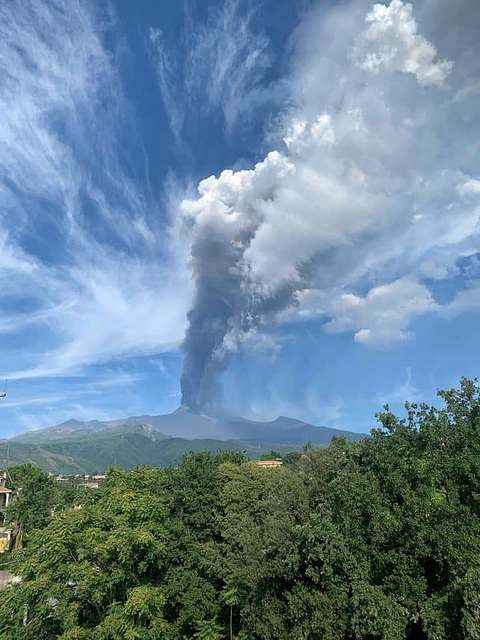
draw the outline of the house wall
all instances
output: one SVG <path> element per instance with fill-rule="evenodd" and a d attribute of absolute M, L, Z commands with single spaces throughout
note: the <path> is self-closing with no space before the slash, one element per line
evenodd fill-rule
<path fill-rule="evenodd" d="M 0 553 L 3 553 L 8 550 L 10 539 L 10 533 L 8 532 L 0 532 Z"/>

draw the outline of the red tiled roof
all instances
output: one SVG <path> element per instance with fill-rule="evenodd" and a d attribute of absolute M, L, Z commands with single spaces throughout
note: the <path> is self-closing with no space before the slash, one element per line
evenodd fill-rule
<path fill-rule="evenodd" d="M 0 487 L 0 493 L 11 493 L 12 491 L 12 490 L 5 487 Z"/>

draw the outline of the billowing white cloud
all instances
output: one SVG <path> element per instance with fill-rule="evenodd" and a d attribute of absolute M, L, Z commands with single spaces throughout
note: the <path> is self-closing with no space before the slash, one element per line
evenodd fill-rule
<path fill-rule="evenodd" d="M 333 144 L 335 141 L 335 134 L 332 127 L 330 114 L 319 115 L 314 123 L 310 125 L 306 121 L 293 120 L 287 134 L 284 138 L 284 141 L 289 150 L 293 153 L 304 151 L 306 147 L 322 142 L 328 144 Z"/>
<path fill-rule="evenodd" d="M 269 132 L 269 140 L 276 140 L 278 147 L 250 171 L 225 171 L 200 183 L 198 198 L 183 202 L 182 209 L 191 231 L 193 273 L 198 285 L 191 318 L 186 349 L 191 351 L 196 382 L 202 388 L 202 370 L 211 382 L 215 366 L 220 373 L 228 364 L 227 353 L 243 341 L 242 334 L 260 330 L 269 323 L 315 313 L 325 317 L 328 330 L 353 332 L 356 341 L 372 345 L 410 338 L 412 321 L 422 314 L 440 311 L 424 280 L 447 278 L 457 273 L 456 260 L 477 253 L 480 246 L 480 213 L 476 193 L 480 99 L 472 94 L 468 100 L 455 100 L 458 91 L 479 67 L 463 50 L 460 38 L 453 47 L 437 22 L 446 18 L 433 2 L 418 4 L 420 21 L 438 36 L 435 45 L 422 33 L 412 6 L 397 0 L 371 8 L 364 0 L 354 0 L 329 11 L 316 7 L 297 31 L 296 42 L 300 43 L 288 81 L 294 105 L 285 110 L 277 134 Z M 463 17 L 447 15 L 454 33 L 461 33 Z M 207 323 L 212 329 L 209 336 L 212 351 L 205 348 L 205 336 L 195 333 Z M 219 303 L 207 307 L 205 300 L 217 298 Z M 462 0 L 465 10 L 474 6 L 470 0 Z M 449 58 L 442 56 L 442 46 L 449 51 Z M 468 43 L 480 53 L 480 44 Z M 362 297 L 352 291 L 368 291 Z M 216 237 L 222 247 L 211 244 Z"/>
<path fill-rule="evenodd" d="M 453 62 L 449 60 L 438 60 L 436 47 L 418 32 L 417 24 L 413 15 L 413 5 L 399 0 L 391 0 L 390 5 L 380 4 L 375 4 L 371 12 L 367 14 L 366 21 L 369 26 L 360 34 L 355 52 L 355 57 L 359 66 L 372 73 L 378 73 L 381 68 L 415 75 L 421 84 L 427 86 L 435 85 L 439 87 L 443 86 L 453 67 Z"/>
<path fill-rule="evenodd" d="M 423 285 L 408 277 L 405 277 L 391 283 L 373 288 L 363 297 L 352 294 L 343 294 L 335 300 L 329 311 L 331 319 L 326 326 L 327 330 L 334 332 L 352 331 L 356 342 L 370 345 L 383 344 L 404 340 L 412 337 L 412 333 L 408 331 L 408 327 L 413 319 L 428 312 L 435 311 L 439 308 L 429 290 Z"/>
<path fill-rule="evenodd" d="M 480 180 L 476 179 L 470 179 L 462 183 L 457 188 L 460 194 L 468 196 L 469 195 L 480 195 Z"/>

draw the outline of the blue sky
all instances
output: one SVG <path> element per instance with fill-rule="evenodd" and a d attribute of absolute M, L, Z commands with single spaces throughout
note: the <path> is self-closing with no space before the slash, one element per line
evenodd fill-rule
<path fill-rule="evenodd" d="M 196 372 L 195 397 L 212 397 L 228 411 L 265 420 L 282 414 L 364 432 L 374 425 L 374 414 L 386 401 L 399 410 L 405 399 L 434 402 L 437 389 L 456 385 L 461 376 L 478 377 L 480 294 L 480 43 L 480 5 L 473 1 L 419 0 L 412 5 L 396 0 L 374 5 L 371 1 L 229 0 L 222 2 L 74 2 L 18 0 L 0 6 L 0 376 L 9 379 L 8 396 L 0 408 L 0 437 L 72 419 L 102 419 L 171 412 L 181 402 L 182 342 L 188 331 L 186 372 Z"/>

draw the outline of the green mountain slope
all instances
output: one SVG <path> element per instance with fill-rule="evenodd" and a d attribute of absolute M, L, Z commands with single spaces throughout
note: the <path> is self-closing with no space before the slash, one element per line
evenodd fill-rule
<path fill-rule="evenodd" d="M 239 441 L 208 439 L 188 439 L 168 437 L 155 430 L 151 425 L 124 425 L 116 426 L 106 431 L 75 437 L 71 435 L 63 439 L 56 438 L 35 443 L 14 439 L 0 442 L 0 459 L 8 460 L 11 465 L 27 462 L 32 462 L 46 471 L 62 474 L 91 473 L 104 471 L 110 466 L 119 466 L 127 470 L 139 465 L 167 466 L 179 461 L 185 453 L 205 451 L 214 452 L 218 449 L 233 449 L 239 451 L 247 450 L 251 457 L 258 457 L 263 453 L 271 449 L 270 444 L 259 448 Z M 275 448 L 283 453 L 296 448 L 280 446 Z"/>

